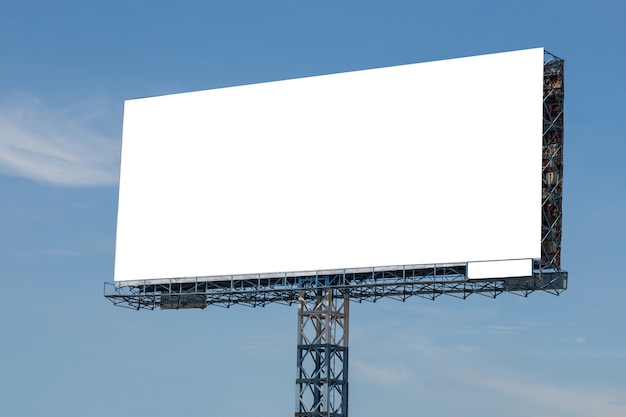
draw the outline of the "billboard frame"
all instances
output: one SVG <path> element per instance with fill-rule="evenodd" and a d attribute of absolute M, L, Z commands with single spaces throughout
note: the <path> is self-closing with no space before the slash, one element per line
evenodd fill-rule
<path fill-rule="evenodd" d="M 495 297 L 505 291 L 525 296 L 536 291 L 544 291 L 557 295 L 567 288 L 567 272 L 561 269 L 563 166 L 564 114 L 564 60 L 544 50 L 542 192 L 541 259 L 533 261 L 533 276 L 524 277 L 470 280 L 467 273 L 467 263 L 409 265 L 333 270 L 303 271 L 269 274 L 252 274 L 105 282 L 104 296 L 116 305 L 133 309 L 159 309 L 204 308 L 211 305 L 227 306 L 236 305 L 261 306 L 276 302 L 290 305 L 297 302 L 300 291 L 312 291 L 313 298 L 316 289 L 330 288 L 359 301 L 374 301 L 386 297 L 404 300 L 412 295 L 434 300 L 440 295 L 449 295 L 465 299 L 472 294 L 479 294 Z"/>

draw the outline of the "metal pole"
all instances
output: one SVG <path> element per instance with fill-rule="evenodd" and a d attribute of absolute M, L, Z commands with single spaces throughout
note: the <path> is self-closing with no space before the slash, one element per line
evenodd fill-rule
<path fill-rule="evenodd" d="M 298 335 L 297 358 L 297 377 L 296 417 L 348 417 L 348 349 L 349 295 L 331 289 L 300 290 L 298 302 Z"/>

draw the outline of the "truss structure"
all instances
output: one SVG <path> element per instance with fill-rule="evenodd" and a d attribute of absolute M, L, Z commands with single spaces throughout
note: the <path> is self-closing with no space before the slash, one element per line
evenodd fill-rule
<path fill-rule="evenodd" d="M 564 60 L 546 52 L 547 59 L 544 64 L 544 74 L 543 125 L 543 153 L 542 168 L 543 188 L 542 215 L 542 260 L 545 268 L 560 269 L 561 259 L 562 209 L 563 165 L 564 113 Z"/>
<path fill-rule="evenodd" d="M 299 292 L 298 304 L 298 335 L 297 358 L 298 375 L 296 382 L 297 389 L 296 410 L 295 417 L 315 417 L 319 416 L 338 417 L 348 417 L 348 341 L 349 307 L 350 297 L 348 293 L 327 288 Z"/>
<path fill-rule="evenodd" d="M 392 266 L 368 268 L 298 272 L 275 274 L 255 274 L 232 276 L 198 277 L 105 283 L 105 297 L 116 305 L 138 310 L 204 308 L 211 306 L 229 307 L 235 305 L 259 307 L 272 303 L 298 304 L 298 328 L 296 417 L 348 417 L 348 329 L 350 300 L 375 302 L 382 298 L 406 299 L 415 296 L 433 300 L 444 294 L 464 299 L 473 294 L 495 297 L 505 292 L 526 296 L 535 291 L 543 291 L 557 295 L 567 288 L 567 272 L 561 269 L 563 146 L 564 61 L 546 51 L 544 64 L 542 190 L 542 224 L 541 259 L 534 262 L 533 277 L 474 280 L 468 279 L 466 263 Z"/>
<path fill-rule="evenodd" d="M 105 296 L 116 305 L 136 309 L 168 309 L 203 308 L 213 305 L 227 307 L 238 305 L 261 307 L 271 303 L 281 303 L 289 305 L 297 303 L 303 290 L 329 289 L 338 290 L 350 295 L 353 300 L 374 302 L 382 298 L 391 298 L 404 301 L 410 297 L 415 296 L 433 300 L 442 295 L 447 295 L 465 299 L 472 294 L 478 294 L 495 297 L 505 292 L 509 292 L 525 296 L 535 291 L 546 291 L 557 295 L 567 287 L 567 272 L 541 268 L 542 262 L 536 262 L 534 276 L 529 278 L 518 278 L 479 280 L 467 279 L 467 264 L 413 265 L 394 267 L 351 269 L 296 274 L 256 274 L 236 277 L 150 280 L 122 286 L 105 282 Z"/>

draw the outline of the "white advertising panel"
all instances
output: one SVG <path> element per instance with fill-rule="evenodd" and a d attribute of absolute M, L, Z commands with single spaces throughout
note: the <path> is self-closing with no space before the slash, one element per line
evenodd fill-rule
<path fill-rule="evenodd" d="M 132 100 L 125 102 L 115 264 L 115 281 L 319 270 L 397 265 L 540 258 L 543 48 L 518 51 Z"/>
<path fill-rule="evenodd" d="M 472 279 L 502 278 L 513 277 L 532 277 L 533 273 L 533 259 L 518 259 L 516 260 L 486 261 L 478 262 L 469 262 L 467 266 L 467 278 Z"/>

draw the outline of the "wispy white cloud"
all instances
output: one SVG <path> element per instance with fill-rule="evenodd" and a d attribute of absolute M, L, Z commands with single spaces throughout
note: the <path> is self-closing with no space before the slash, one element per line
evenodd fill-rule
<path fill-rule="evenodd" d="M 238 345 L 238 349 L 246 353 L 246 355 L 254 355 L 267 358 L 268 352 L 275 355 L 283 354 L 284 355 L 288 355 L 292 354 L 293 343 L 293 335 L 280 332 L 271 332 L 259 336 L 249 337 L 244 340 Z"/>
<path fill-rule="evenodd" d="M 52 184 L 73 186 L 112 185 L 118 182 L 120 140 L 104 133 L 94 125 L 103 117 L 103 111 L 97 103 L 84 103 L 64 108 L 54 108 L 32 97 L 15 96 L 0 102 L 0 173 L 7 175 L 18 176 Z"/>
<path fill-rule="evenodd" d="M 355 380 L 367 381 L 374 384 L 379 385 L 396 386 L 408 383 L 412 378 L 412 373 L 407 369 L 399 367 L 392 369 L 388 366 L 377 365 L 352 359 L 350 364 L 352 376 L 357 378 Z"/>
<path fill-rule="evenodd" d="M 527 331 L 529 330 L 529 328 L 525 326 L 515 326 L 495 325 L 489 325 L 488 328 L 492 334 L 515 334 Z"/>
<path fill-rule="evenodd" d="M 359 327 L 351 333 L 351 339 L 357 341 L 356 345 L 368 342 L 368 353 L 366 357 L 358 351 L 351 352 L 351 376 L 353 381 L 373 385 L 410 396 L 413 389 L 417 398 L 428 398 L 433 403 L 457 405 L 461 404 L 469 410 L 481 410 L 482 415 L 504 415 L 515 417 L 546 415 L 557 417 L 590 417 L 599 415 L 614 417 L 626 415 L 626 398 L 622 384 L 616 385 L 614 375 L 608 376 L 604 382 L 593 379 L 572 379 L 558 373 L 548 374 L 542 366 L 547 360 L 556 359 L 571 366 L 592 366 L 596 360 L 601 365 L 612 359 L 617 363 L 624 358 L 625 351 L 617 349 L 613 351 L 592 349 L 582 338 L 572 338 L 566 343 L 556 342 L 552 336 L 553 327 L 528 319 L 512 321 L 510 325 L 488 324 L 493 319 L 488 315 L 468 320 L 457 318 L 464 325 L 470 325 L 475 337 L 457 335 L 451 339 L 445 335 L 457 326 L 452 323 L 437 328 L 431 327 L 416 314 L 416 319 L 406 320 L 396 323 L 395 319 Z M 511 334 L 528 335 L 532 342 L 515 344 L 492 343 L 503 340 Z M 443 386 L 449 387 L 444 392 L 439 389 Z M 450 400 L 450 392 L 454 392 L 454 399 Z M 397 314 L 400 318 L 408 314 Z M 451 315 L 457 309 L 450 309 Z"/>
<path fill-rule="evenodd" d="M 590 386 L 581 387 L 561 386 L 534 381 L 525 381 L 516 376 L 499 375 L 483 371 L 477 372 L 470 372 L 459 370 L 452 376 L 458 381 L 480 389 L 484 393 L 491 392 L 490 398 L 494 407 L 503 410 L 507 409 L 507 415 L 526 417 L 541 415 L 576 417 L 592 417 L 600 415 L 608 417 L 618 417 L 626 415 L 626 395 L 620 391 Z"/>

